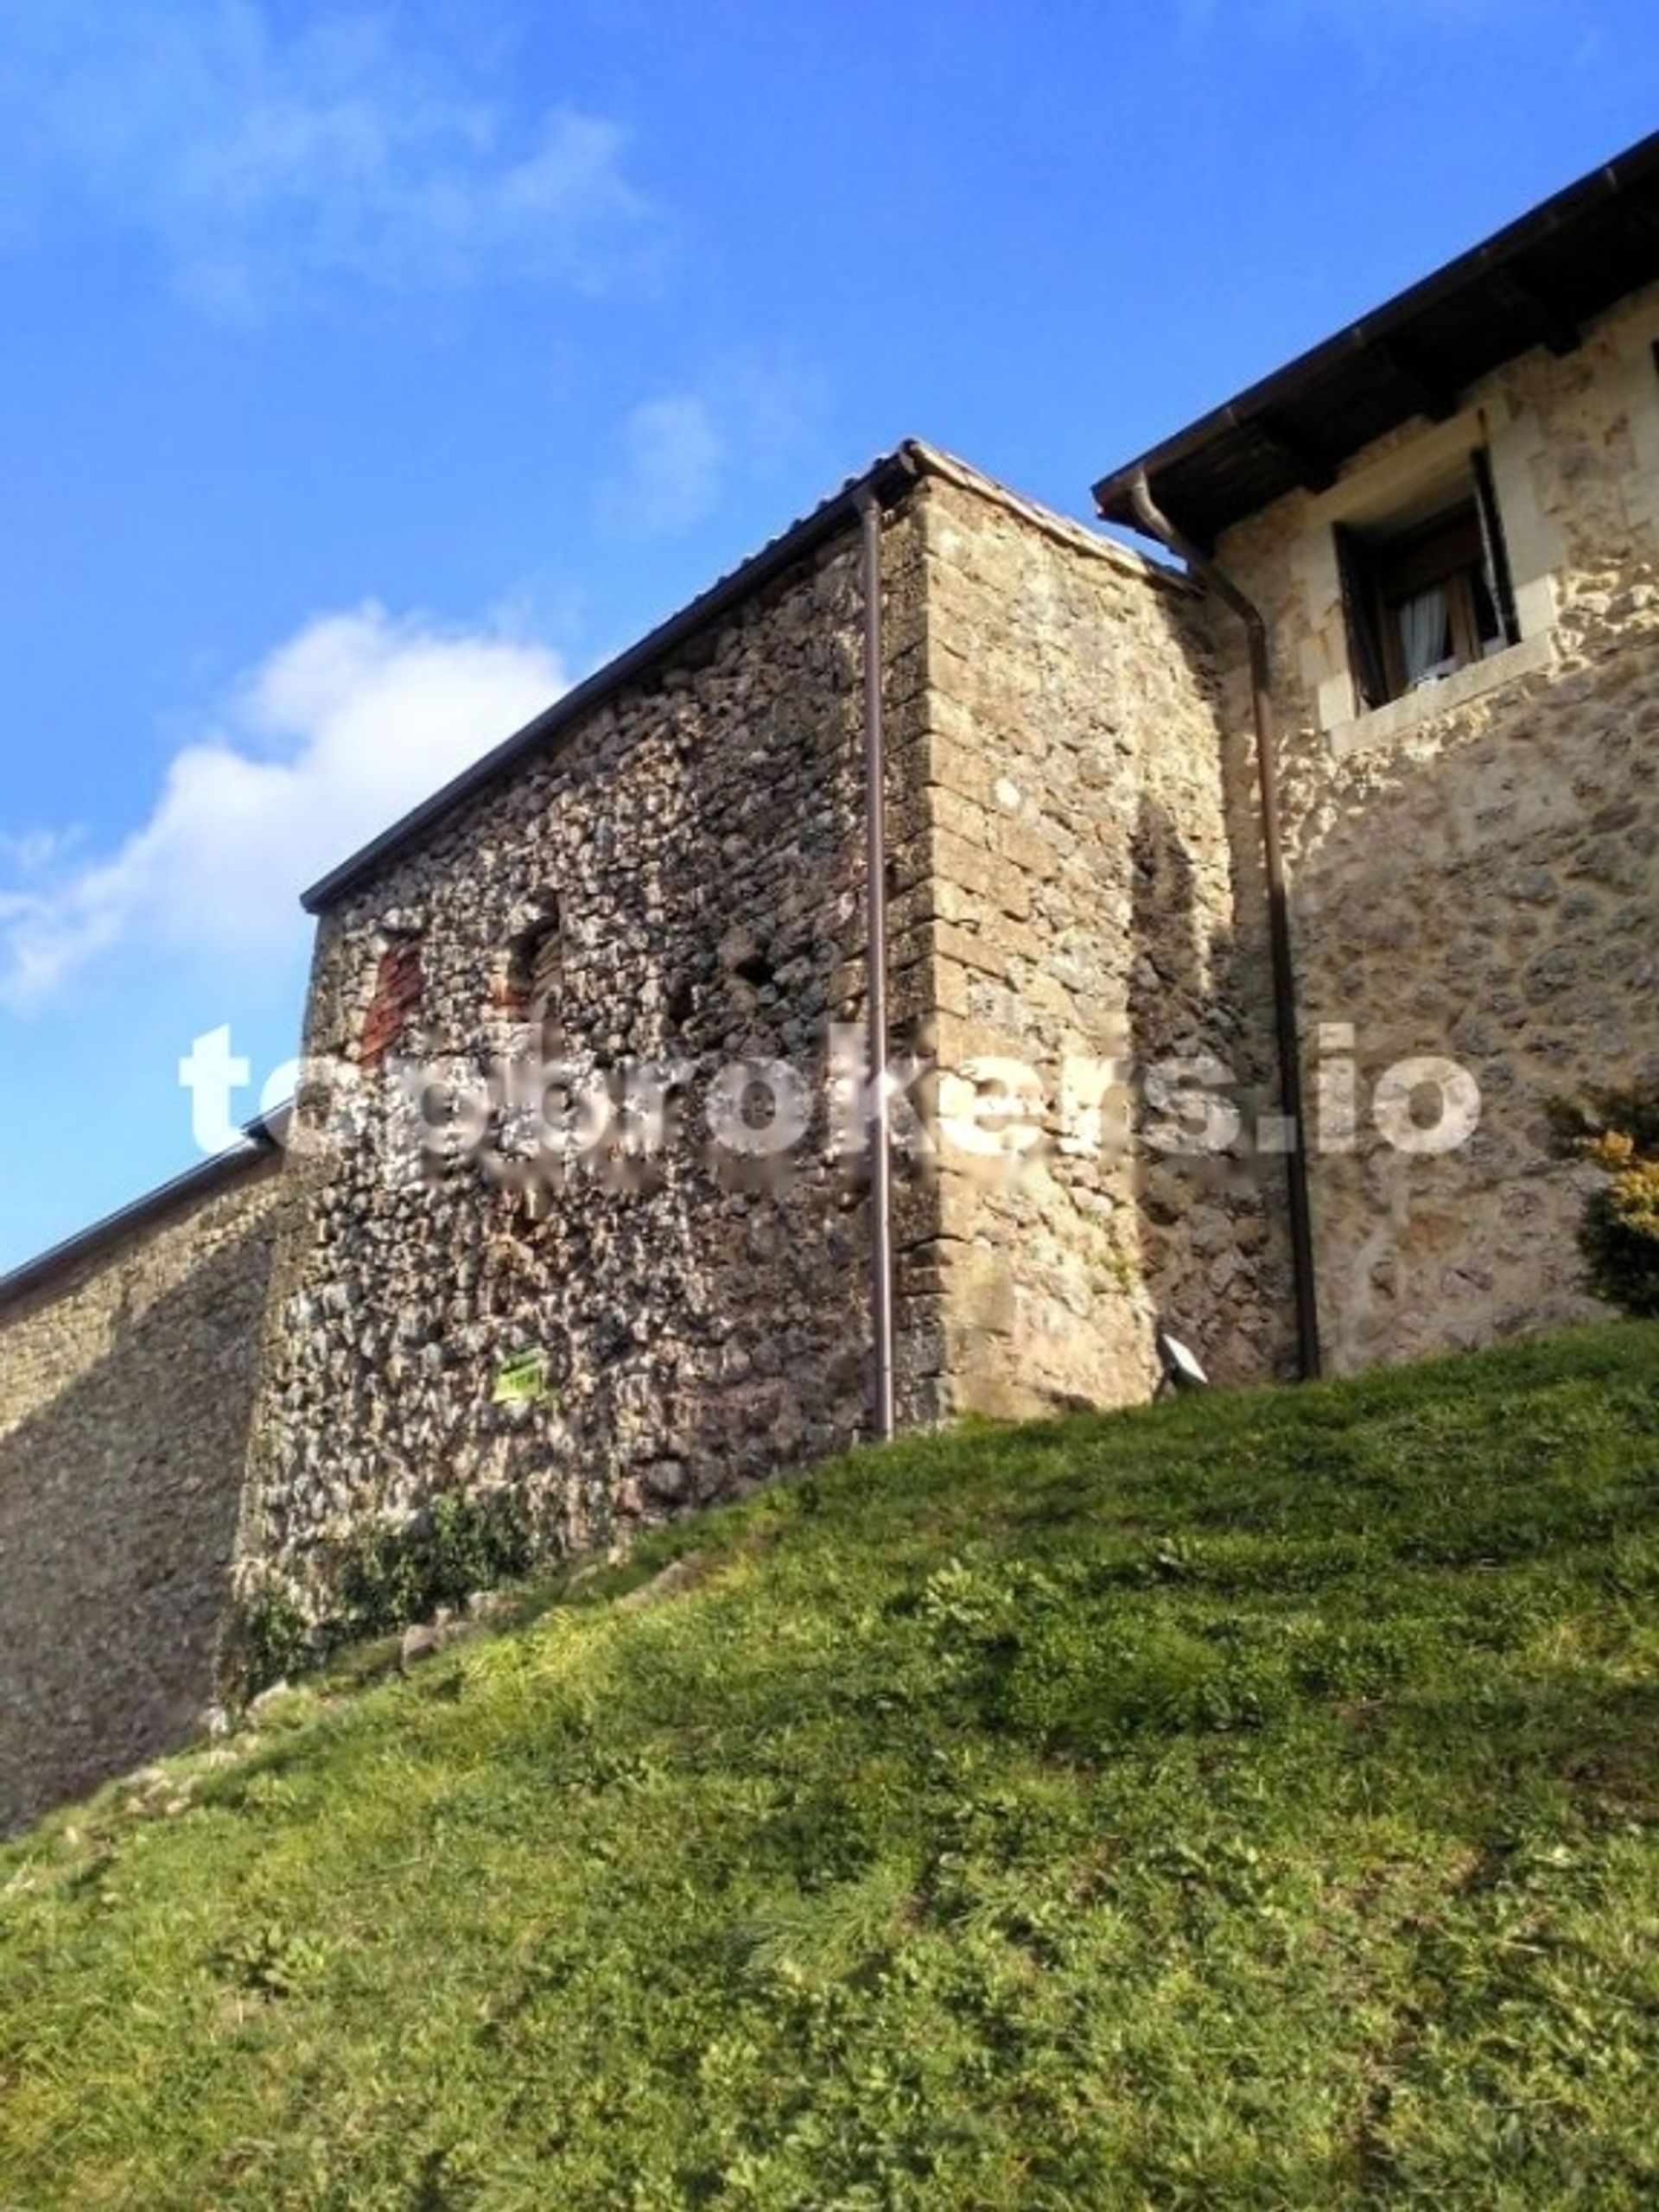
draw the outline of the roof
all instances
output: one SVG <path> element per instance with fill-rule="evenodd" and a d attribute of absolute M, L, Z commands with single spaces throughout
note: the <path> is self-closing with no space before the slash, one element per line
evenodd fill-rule
<path fill-rule="evenodd" d="M 253 1168 L 268 1166 L 278 1155 L 287 1108 L 247 1123 L 239 1143 L 200 1163 L 0 1278 L 0 1312 L 67 1274 L 85 1262 L 178 1211 L 232 1185 Z"/>
<path fill-rule="evenodd" d="M 1586 321 L 1659 274 L 1659 133 L 1654 134 L 1366 316 L 1102 480 L 1093 487 L 1098 512 L 1108 521 L 1135 525 L 1132 486 L 1144 471 L 1157 505 L 1200 544 L 1297 487 L 1325 489 L 1344 461 L 1414 415 L 1447 420 L 1471 385 L 1504 362 L 1541 343 L 1561 355 L 1573 349 Z"/>
<path fill-rule="evenodd" d="M 876 461 L 677 613 L 592 675 L 354 854 L 304 893 L 302 904 L 313 914 L 325 910 L 466 801 L 621 690 L 669 660 L 686 641 L 853 524 L 861 501 L 872 496 L 886 503 L 941 458 L 917 441 L 907 441 Z"/>

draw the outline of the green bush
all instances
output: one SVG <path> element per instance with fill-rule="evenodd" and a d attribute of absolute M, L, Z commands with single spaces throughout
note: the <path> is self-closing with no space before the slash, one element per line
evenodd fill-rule
<path fill-rule="evenodd" d="M 1591 1289 L 1631 1316 L 1659 1317 L 1659 1084 L 1596 1093 L 1586 1105 L 1558 1105 L 1554 1116 L 1559 1151 L 1599 1168 L 1605 1179 L 1588 1200 L 1579 1236 Z"/>
<path fill-rule="evenodd" d="M 223 1669 L 228 1694 L 235 1704 L 245 1703 L 267 1688 L 315 1662 L 316 1656 L 308 1626 L 295 1602 L 280 1588 L 272 1585 L 260 1589 L 242 1603 L 232 1618 L 226 1638 Z"/>
<path fill-rule="evenodd" d="M 421 1513 L 403 1525 L 371 1530 L 356 1540 L 340 1561 L 337 1579 L 340 1615 L 329 1639 L 340 1643 L 379 1635 L 431 1617 L 440 1605 L 459 1606 L 472 1592 L 523 1577 L 532 1564 L 533 1548 L 530 1528 L 518 1501 L 505 1496 L 477 1501 L 452 1494 L 439 1496 Z"/>
<path fill-rule="evenodd" d="M 309 1622 L 289 1594 L 274 1586 L 260 1589 L 243 1602 L 226 1642 L 224 1671 L 227 1695 L 244 1704 L 271 1684 L 320 1664 L 342 1647 L 392 1632 L 429 1618 L 442 1606 L 460 1607 L 473 1592 L 524 1578 L 537 1557 L 533 1532 L 518 1501 L 505 1496 L 479 1500 L 444 1494 L 402 1525 L 372 1529 L 355 1536 L 335 1554 L 328 1579 L 334 1593 L 333 1610 L 325 1618 Z"/>

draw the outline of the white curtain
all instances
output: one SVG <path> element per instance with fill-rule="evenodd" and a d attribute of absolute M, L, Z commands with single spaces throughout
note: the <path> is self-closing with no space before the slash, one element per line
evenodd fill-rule
<path fill-rule="evenodd" d="M 1400 632 L 1408 686 L 1419 682 L 1432 667 L 1446 657 L 1448 607 L 1445 588 L 1436 585 L 1405 601 L 1399 609 Z"/>

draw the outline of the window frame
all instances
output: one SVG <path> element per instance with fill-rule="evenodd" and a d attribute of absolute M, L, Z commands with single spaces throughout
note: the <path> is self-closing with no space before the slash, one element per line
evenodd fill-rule
<path fill-rule="evenodd" d="M 536 1054 L 545 1059 L 556 1058 L 562 1049 L 568 971 L 568 939 L 563 907 L 556 893 L 543 893 L 522 910 L 506 945 L 498 989 L 513 1032 L 514 1049 L 519 1055 Z"/>
<path fill-rule="evenodd" d="M 1446 479 L 1448 499 L 1421 512 L 1411 499 L 1374 520 L 1332 523 L 1355 715 L 1363 717 L 1489 659 L 1521 642 L 1507 546 L 1486 448 L 1475 443 Z M 1438 588 L 1446 592 L 1449 655 L 1414 679 L 1407 671 L 1397 614 L 1411 594 Z M 1483 613 L 1489 611 L 1494 627 L 1485 628 Z M 1476 599 L 1477 582 L 1486 607 Z"/>

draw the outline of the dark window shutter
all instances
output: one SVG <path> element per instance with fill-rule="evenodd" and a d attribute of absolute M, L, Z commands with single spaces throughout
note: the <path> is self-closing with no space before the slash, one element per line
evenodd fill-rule
<path fill-rule="evenodd" d="M 1372 601 L 1364 549 L 1351 530 L 1338 524 L 1334 529 L 1347 639 L 1350 667 L 1359 709 L 1368 709 L 1383 703 L 1389 693 L 1373 626 Z"/>
<path fill-rule="evenodd" d="M 1493 486 L 1488 454 L 1484 448 L 1477 448 L 1471 455 L 1487 579 L 1505 643 L 1517 643 L 1519 635 L 1509 561 Z"/>

